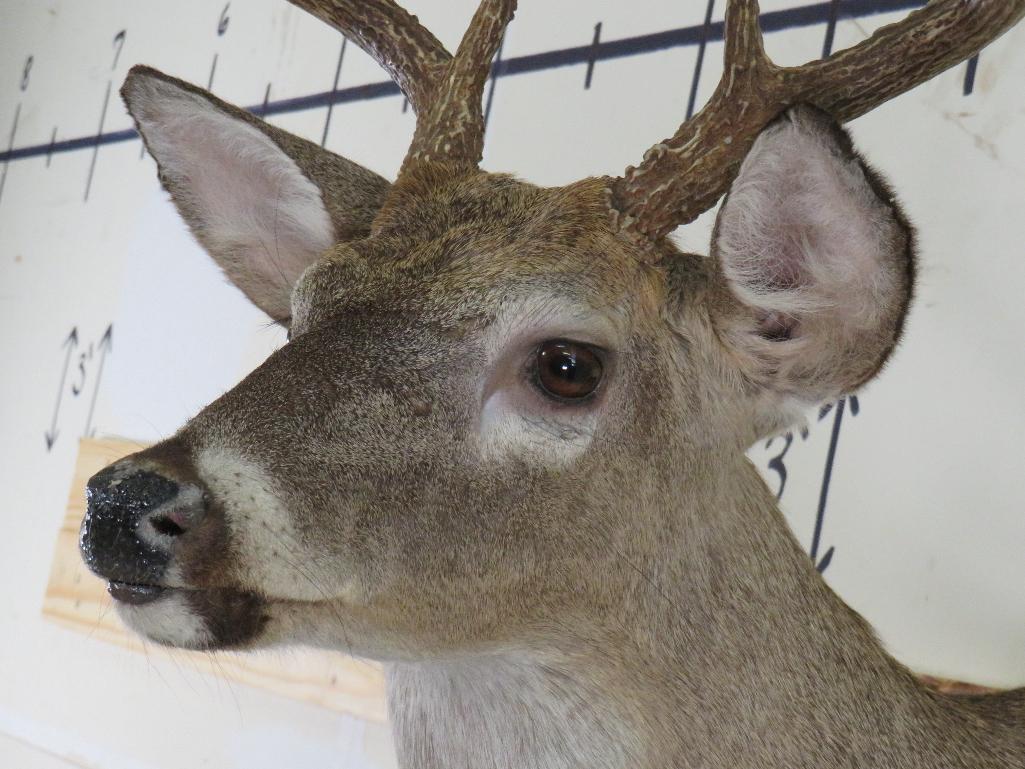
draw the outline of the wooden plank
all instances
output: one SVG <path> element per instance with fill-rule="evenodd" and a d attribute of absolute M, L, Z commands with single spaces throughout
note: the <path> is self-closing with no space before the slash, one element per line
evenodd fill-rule
<path fill-rule="evenodd" d="M 172 656 L 176 663 L 185 662 L 208 674 L 274 692 L 287 697 L 378 722 L 387 721 L 383 677 L 379 666 L 337 653 L 290 648 L 287 654 L 219 652 L 215 654 L 167 649 L 148 644 L 145 651 L 152 657 Z M 122 625 L 114 610 L 104 582 L 86 570 L 78 551 L 79 527 L 85 511 L 85 485 L 88 478 L 111 462 L 145 447 L 141 444 L 121 439 L 81 439 L 65 517 L 57 537 L 49 581 L 42 608 L 45 617 L 75 631 L 139 652 L 143 651 L 142 641 Z"/>

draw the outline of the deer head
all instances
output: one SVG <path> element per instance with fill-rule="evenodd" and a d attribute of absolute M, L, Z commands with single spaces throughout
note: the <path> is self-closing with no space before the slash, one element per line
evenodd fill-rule
<path fill-rule="evenodd" d="M 387 68 L 417 113 L 417 131 L 394 183 L 164 74 L 139 66 L 121 91 L 169 193 L 197 238 L 239 289 L 289 331 L 290 342 L 167 441 L 108 467 L 92 479 L 81 541 L 84 560 L 106 580 L 125 623 L 155 642 L 190 648 L 243 648 L 286 642 L 322 645 L 404 666 L 478 659 L 510 651 L 570 660 L 578 649 L 603 650 L 601 679 L 686 638 L 689 671 L 710 678 L 716 661 L 771 657 L 776 629 L 798 609 L 790 593 L 836 608 L 788 535 L 768 492 L 743 455 L 754 440 L 792 426 L 806 408 L 856 390 L 880 370 L 898 341 L 914 283 L 913 233 L 886 182 L 863 161 L 840 125 L 971 55 L 1025 15 L 1023 0 L 938 0 L 853 48 L 799 68 L 778 68 L 764 55 L 755 0 L 728 3 L 724 76 L 707 107 L 618 178 L 590 178 L 560 188 L 543 188 L 477 168 L 483 146 L 482 89 L 514 0 L 483 0 L 454 56 L 391 0 L 293 0 L 353 39 Z M 666 236 L 716 203 L 725 192 L 708 258 L 679 252 Z M 404 708 L 428 684 L 395 674 L 396 718 L 416 721 Z M 639 740 L 634 732 L 588 766 L 611 766 Z M 617 718 L 653 728 L 624 694 Z"/>

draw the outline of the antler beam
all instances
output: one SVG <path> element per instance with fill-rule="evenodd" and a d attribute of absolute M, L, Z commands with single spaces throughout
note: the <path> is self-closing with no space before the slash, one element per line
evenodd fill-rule
<path fill-rule="evenodd" d="M 427 111 L 435 85 L 443 76 L 445 70 L 452 57 L 432 33 L 420 24 L 416 16 L 410 14 L 391 0 L 289 0 L 294 4 L 333 27 L 357 44 L 384 68 L 409 100 L 418 116 Z"/>
<path fill-rule="evenodd" d="M 1025 0 L 956 0 L 945 2 L 934 2 L 910 16 L 905 24 L 895 24 L 883 28 L 864 42 L 824 60 L 784 71 L 788 89 L 796 93 L 798 101 L 809 101 L 832 113 L 838 120 L 845 121 L 861 116 L 882 103 L 913 88 L 972 56 L 1025 16 Z"/>
<path fill-rule="evenodd" d="M 758 134 L 779 113 L 796 103 L 811 103 L 847 122 L 970 57 L 1025 16 L 1025 0 L 936 0 L 897 23 L 880 29 L 868 39 L 825 60 L 791 68 L 776 67 L 765 55 L 759 26 L 757 0 L 732 0 L 727 7 L 725 26 L 726 49 L 724 75 L 708 104 L 671 137 L 648 150 L 639 166 L 630 168 L 610 186 L 610 205 L 614 226 L 628 236 L 656 241 L 706 211 L 725 193 Z"/>

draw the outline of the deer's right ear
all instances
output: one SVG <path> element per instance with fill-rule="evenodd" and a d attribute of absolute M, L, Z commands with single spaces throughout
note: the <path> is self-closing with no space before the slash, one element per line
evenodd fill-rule
<path fill-rule="evenodd" d="M 719 212 L 712 247 L 727 298 L 715 321 L 719 334 L 758 399 L 759 434 L 777 431 L 794 422 L 807 406 L 832 400 L 861 386 L 881 368 L 898 341 L 911 297 L 914 277 L 913 232 L 885 182 L 867 166 L 854 149 L 847 134 L 827 114 L 810 107 L 796 107 L 768 127 L 756 140 Z"/>
<path fill-rule="evenodd" d="M 121 92 L 145 144 L 157 162 L 161 182 L 194 235 L 237 287 L 275 320 L 283 321 L 289 316 L 291 288 L 306 267 L 336 243 L 365 236 L 389 186 L 386 180 L 354 163 L 270 125 L 243 110 L 225 103 L 205 91 L 147 67 L 136 66 L 131 70 Z"/>

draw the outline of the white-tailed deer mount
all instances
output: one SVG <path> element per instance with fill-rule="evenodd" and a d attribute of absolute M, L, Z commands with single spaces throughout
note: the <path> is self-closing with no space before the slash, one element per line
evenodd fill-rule
<path fill-rule="evenodd" d="M 805 410 L 859 388 L 882 368 L 900 337 L 914 282 L 914 236 L 887 183 L 863 161 L 840 126 L 975 53 L 1025 15 L 1025 0 L 938 0 L 827 61 L 778 68 L 764 54 L 755 0 L 733 0 L 726 9 L 725 75 L 706 107 L 619 178 L 594 178 L 547 189 L 478 169 L 483 145 L 482 88 L 515 2 L 483 0 L 454 56 L 392 0 L 293 0 L 350 37 L 389 70 L 418 115 L 414 138 L 394 183 L 199 90 L 144 66 L 132 70 L 122 92 L 181 217 L 231 280 L 291 334 L 287 345 L 168 440 L 106 468 L 91 479 L 80 549 L 91 570 L 105 578 L 123 621 L 145 637 L 172 646 L 217 650 L 299 642 L 385 661 L 399 758 L 406 767 L 666 767 L 875 767 L 891 769 L 1025 767 L 1025 693 L 955 698 L 927 690 L 883 651 L 869 627 L 828 589 L 789 532 L 771 494 L 743 454 L 753 441 L 793 426 Z M 708 257 L 681 253 L 666 237 L 725 195 Z"/>

